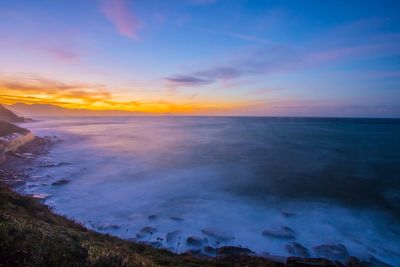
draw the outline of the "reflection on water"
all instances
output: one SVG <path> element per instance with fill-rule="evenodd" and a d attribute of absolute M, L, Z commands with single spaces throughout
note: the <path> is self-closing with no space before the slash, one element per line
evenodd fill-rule
<path fill-rule="evenodd" d="M 361 257 L 369 255 L 393 264 L 400 264 L 400 120 L 270 118 L 188 117 L 139 117 L 135 118 L 86 118 L 48 119 L 28 125 L 39 135 L 57 135 L 66 141 L 52 149 L 51 161 L 72 163 L 52 168 L 36 168 L 33 175 L 38 178 L 25 191 L 52 194 L 48 202 L 55 205 L 56 210 L 97 229 L 127 238 L 136 238 L 142 241 L 156 242 L 162 238 L 162 246 L 175 251 L 180 237 L 182 244 L 178 250 L 215 245 L 218 240 L 223 244 L 246 246 L 259 253 L 267 252 L 277 255 L 288 255 L 293 252 L 293 241 L 313 257 L 324 253 L 315 246 L 343 244 L 350 254 Z M 50 185 L 61 178 L 70 181 L 59 186 Z"/>

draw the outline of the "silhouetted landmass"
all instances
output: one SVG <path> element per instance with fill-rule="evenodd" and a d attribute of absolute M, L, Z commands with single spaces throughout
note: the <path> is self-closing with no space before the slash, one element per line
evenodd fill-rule
<path fill-rule="evenodd" d="M 2 105 L 0 103 L 0 121 L 11 122 L 24 122 L 24 118 L 22 117 L 17 116 L 17 115 Z"/>
<path fill-rule="evenodd" d="M 147 115 L 142 112 L 135 112 L 115 110 L 96 110 L 78 109 L 74 109 L 64 108 L 56 105 L 46 104 L 31 104 L 17 103 L 12 105 L 6 106 L 11 110 L 15 112 L 24 116 L 35 117 L 65 117 L 88 116 L 132 116 Z"/>

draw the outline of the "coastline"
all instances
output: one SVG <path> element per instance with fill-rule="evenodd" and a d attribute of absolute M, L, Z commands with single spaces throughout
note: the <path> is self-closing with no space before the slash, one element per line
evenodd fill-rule
<path fill-rule="evenodd" d="M 10 188 L 15 188 L 27 178 L 27 174 L 24 171 L 39 157 L 47 154 L 53 145 L 60 140 L 54 137 L 36 137 L 35 140 L 20 148 L 19 153 L 11 155 L 7 161 L 2 167 L 1 172 L 1 188 L 2 198 L 9 195 L 13 199 L 19 199 L 19 202 L 33 203 L 35 209 L 41 210 L 42 215 L 48 215 L 43 218 L 39 216 L 39 224 L 46 220 L 47 216 L 59 218 L 62 224 L 72 225 L 74 231 L 97 236 L 101 236 L 104 242 L 118 241 L 129 247 L 140 247 L 140 251 L 145 251 L 144 254 L 140 253 L 140 256 L 146 256 L 143 260 L 150 258 L 149 265 L 140 265 L 143 266 L 152 266 L 154 262 L 159 265 L 182 266 L 213 266 L 231 266 L 236 263 L 236 266 L 341 266 L 373 266 L 364 264 L 355 258 L 351 257 L 346 265 L 320 258 L 312 259 L 288 257 L 286 261 L 279 259 L 274 260 L 272 256 L 268 258 L 255 255 L 242 248 L 236 247 L 222 247 L 218 249 L 217 257 L 212 257 L 200 254 L 195 251 L 189 251 L 179 255 L 173 253 L 164 249 L 155 248 L 147 244 L 133 242 L 124 240 L 105 234 L 101 234 L 87 229 L 82 225 L 62 216 L 54 214 L 50 208 L 40 202 L 40 196 L 29 197 L 20 195 L 11 191 Z M 84 238 L 81 243 L 80 249 L 89 251 L 81 246 L 86 242 Z M 138 252 L 135 250 L 128 250 L 128 254 Z M 11 218 L 5 216 L 5 222 Z M 92 266 L 86 262 L 83 266 Z M 114 265 L 117 266 L 132 266 L 130 265 Z M 2 216 L 8 212 L 2 211 Z M 57 218 L 57 227 L 59 226 Z M 104 240 L 110 238 L 110 240 L 105 241 Z M 38 219 L 36 215 L 34 219 Z M 115 250 L 112 246 L 111 250 Z"/>

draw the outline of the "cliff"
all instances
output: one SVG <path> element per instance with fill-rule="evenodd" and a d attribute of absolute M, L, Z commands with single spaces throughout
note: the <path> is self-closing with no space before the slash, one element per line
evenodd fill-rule
<path fill-rule="evenodd" d="M 9 122 L 23 122 L 26 120 L 22 117 L 17 116 L 15 113 L 14 113 L 0 104 L 0 121 Z"/>
<path fill-rule="evenodd" d="M 6 153 L 11 151 L 14 152 L 20 147 L 34 139 L 34 135 L 28 130 L 24 128 L 19 127 L 8 122 L 0 121 L 0 164 L 6 160 Z"/>

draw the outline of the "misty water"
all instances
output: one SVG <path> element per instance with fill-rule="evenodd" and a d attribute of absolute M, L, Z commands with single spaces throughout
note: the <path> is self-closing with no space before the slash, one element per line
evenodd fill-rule
<path fill-rule="evenodd" d="M 135 117 L 131 118 L 80 118 L 46 119 L 25 125 L 40 136 L 55 135 L 65 140 L 55 145 L 48 156 L 41 158 L 31 172 L 31 179 L 21 190 L 27 193 L 50 194 L 45 203 L 54 206 L 55 211 L 81 222 L 89 228 L 126 238 L 146 242 L 161 241 L 163 247 L 180 253 L 188 249 L 198 249 L 196 245 L 188 245 L 185 240 L 190 236 L 201 238 L 204 246 L 222 246 L 231 245 L 247 247 L 260 254 L 290 256 L 287 245 L 296 242 L 307 248 L 311 257 L 322 256 L 315 247 L 326 244 L 331 245 L 344 244 L 349 254 L 362 258 L 374 257 L 379 260 L 400 266 L 400 120 L 348 119 L 255 118 L 207 117 Z M 64 178 L 70 182 L 59 186 L 51 184 Z"/>

